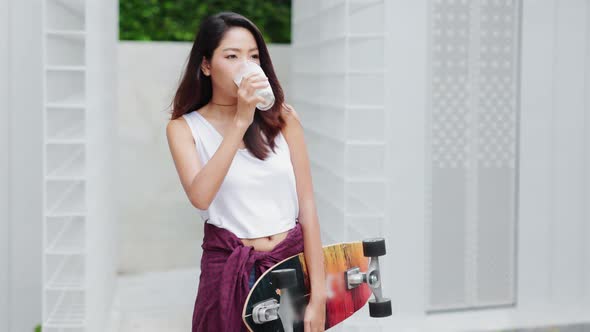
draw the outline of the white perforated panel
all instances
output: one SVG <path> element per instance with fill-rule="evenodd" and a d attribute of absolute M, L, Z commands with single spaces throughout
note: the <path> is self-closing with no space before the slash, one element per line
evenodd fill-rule
<path fill-rule="evenodd" d="M 478 75 L 476 77 L 480 96 L 477 100 L 478 104 L 475 110 L 478 114 L 478 159 L 480 167 L 515 168 L 515 151 L 516 97 L 516 69 L 515 62 L 517 51 L 515 41 L 517 31 L 516 26 L 517 19 L 515 7 L 516 1 L 482 0 L 480 6 L 480 19 Z"/>
<path fill-rule="evenodd" d="M 428 246 L 426 267 L 428 311 L 465 309 L 486 306 L 508 305 L 514 302 L 515 212 L 517 131 L 518 29 L 520 3 L 516 0 L 433 0 L 430 4 L 430 107 L 428 118 L 430 168 L 428 186 L 427 218 Z"/>

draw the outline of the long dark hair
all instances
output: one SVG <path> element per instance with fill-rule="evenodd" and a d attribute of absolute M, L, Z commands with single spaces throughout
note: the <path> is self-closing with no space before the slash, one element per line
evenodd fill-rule
<path fill-rule="evenodd" d="M 186 113 L 197 110 L 208 103 L 212 96 L 212 85 L 211 78 L 203 74 L 201 68 L 201 63 L 203 56 L 210 62 L 214 51 L 218 46 L 226 31 L 232 27 L 242 27 L 248 29 L 255 38 L 259 52 L 260 64 L 266 75 L 275 97 L 275 102 L 272 108 L 266 111 L 255 110 L 253 122 L 247 130 L 244 136 L 244 142 L 246 147 L 253 155 L 262 160 L 266 158 L 269 152 L 267 145 L 274 152 L 275 143 L 274 139 L 284 126 L 285 122 L 281 115 L 280 110 L 284 101 L 284 93 L 276 76 L 268 50 L 262 35 L 256 25 L 242 15 L 232 12 L 221 12 L 204 19 L 200 25 L 191 50 L 187 64 L 172 102 L 171 119 L 175 119 Z M 261 134 L 261 130 L 268 139 L 268 145 L 264 140 Z"/>

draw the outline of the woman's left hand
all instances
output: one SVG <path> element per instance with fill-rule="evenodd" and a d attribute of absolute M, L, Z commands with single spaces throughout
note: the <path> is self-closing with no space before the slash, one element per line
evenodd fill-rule
<path fill-rule="evenodd" d="M 305 311 L 304 318 L 304 332 L 323 332 L 325 329 L 325 320 L 326 302 L 324 298 L 318 299 L 312 298 L 308 304 Z"/>

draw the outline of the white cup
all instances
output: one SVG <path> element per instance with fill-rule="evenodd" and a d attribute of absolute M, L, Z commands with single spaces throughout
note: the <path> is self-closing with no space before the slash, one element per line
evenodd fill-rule
<path fill-rule="evenodd" d="M 242 78 L 249 73 L 254 72 L 262 73 L 261 74 L 266 77 L 264 72 L 260 65 L 255 62 L 249 60 L 241 64 L 236 75 L 234 76 L 234 80 L 235 84 L 239 87 L 241 83 Z M 266 87 L 256 90 L 256 94 L 262 96 L 265 100 L 265 102 L 261 102 L 256 105 L 257 108 L 262 111 L 265 111 L 269 109 L 274 105 L 275 99 L 274 94 L 270 85 Z"/>

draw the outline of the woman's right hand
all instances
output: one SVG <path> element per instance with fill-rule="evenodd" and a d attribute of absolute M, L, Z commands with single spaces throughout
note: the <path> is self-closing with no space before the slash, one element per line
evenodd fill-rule
<path fill-rule="evenodd" d="M 256 105 L 261 102 L 264 102 L 264 98 L 256 94 L 256 90 L 269 86 L 268 78 L 261 73 L 251 72 L 244 76 L 238 88 L 237 112 L 234 119 L 237 125 L 246 129 L 250 126 L 253 121 Z"/>

